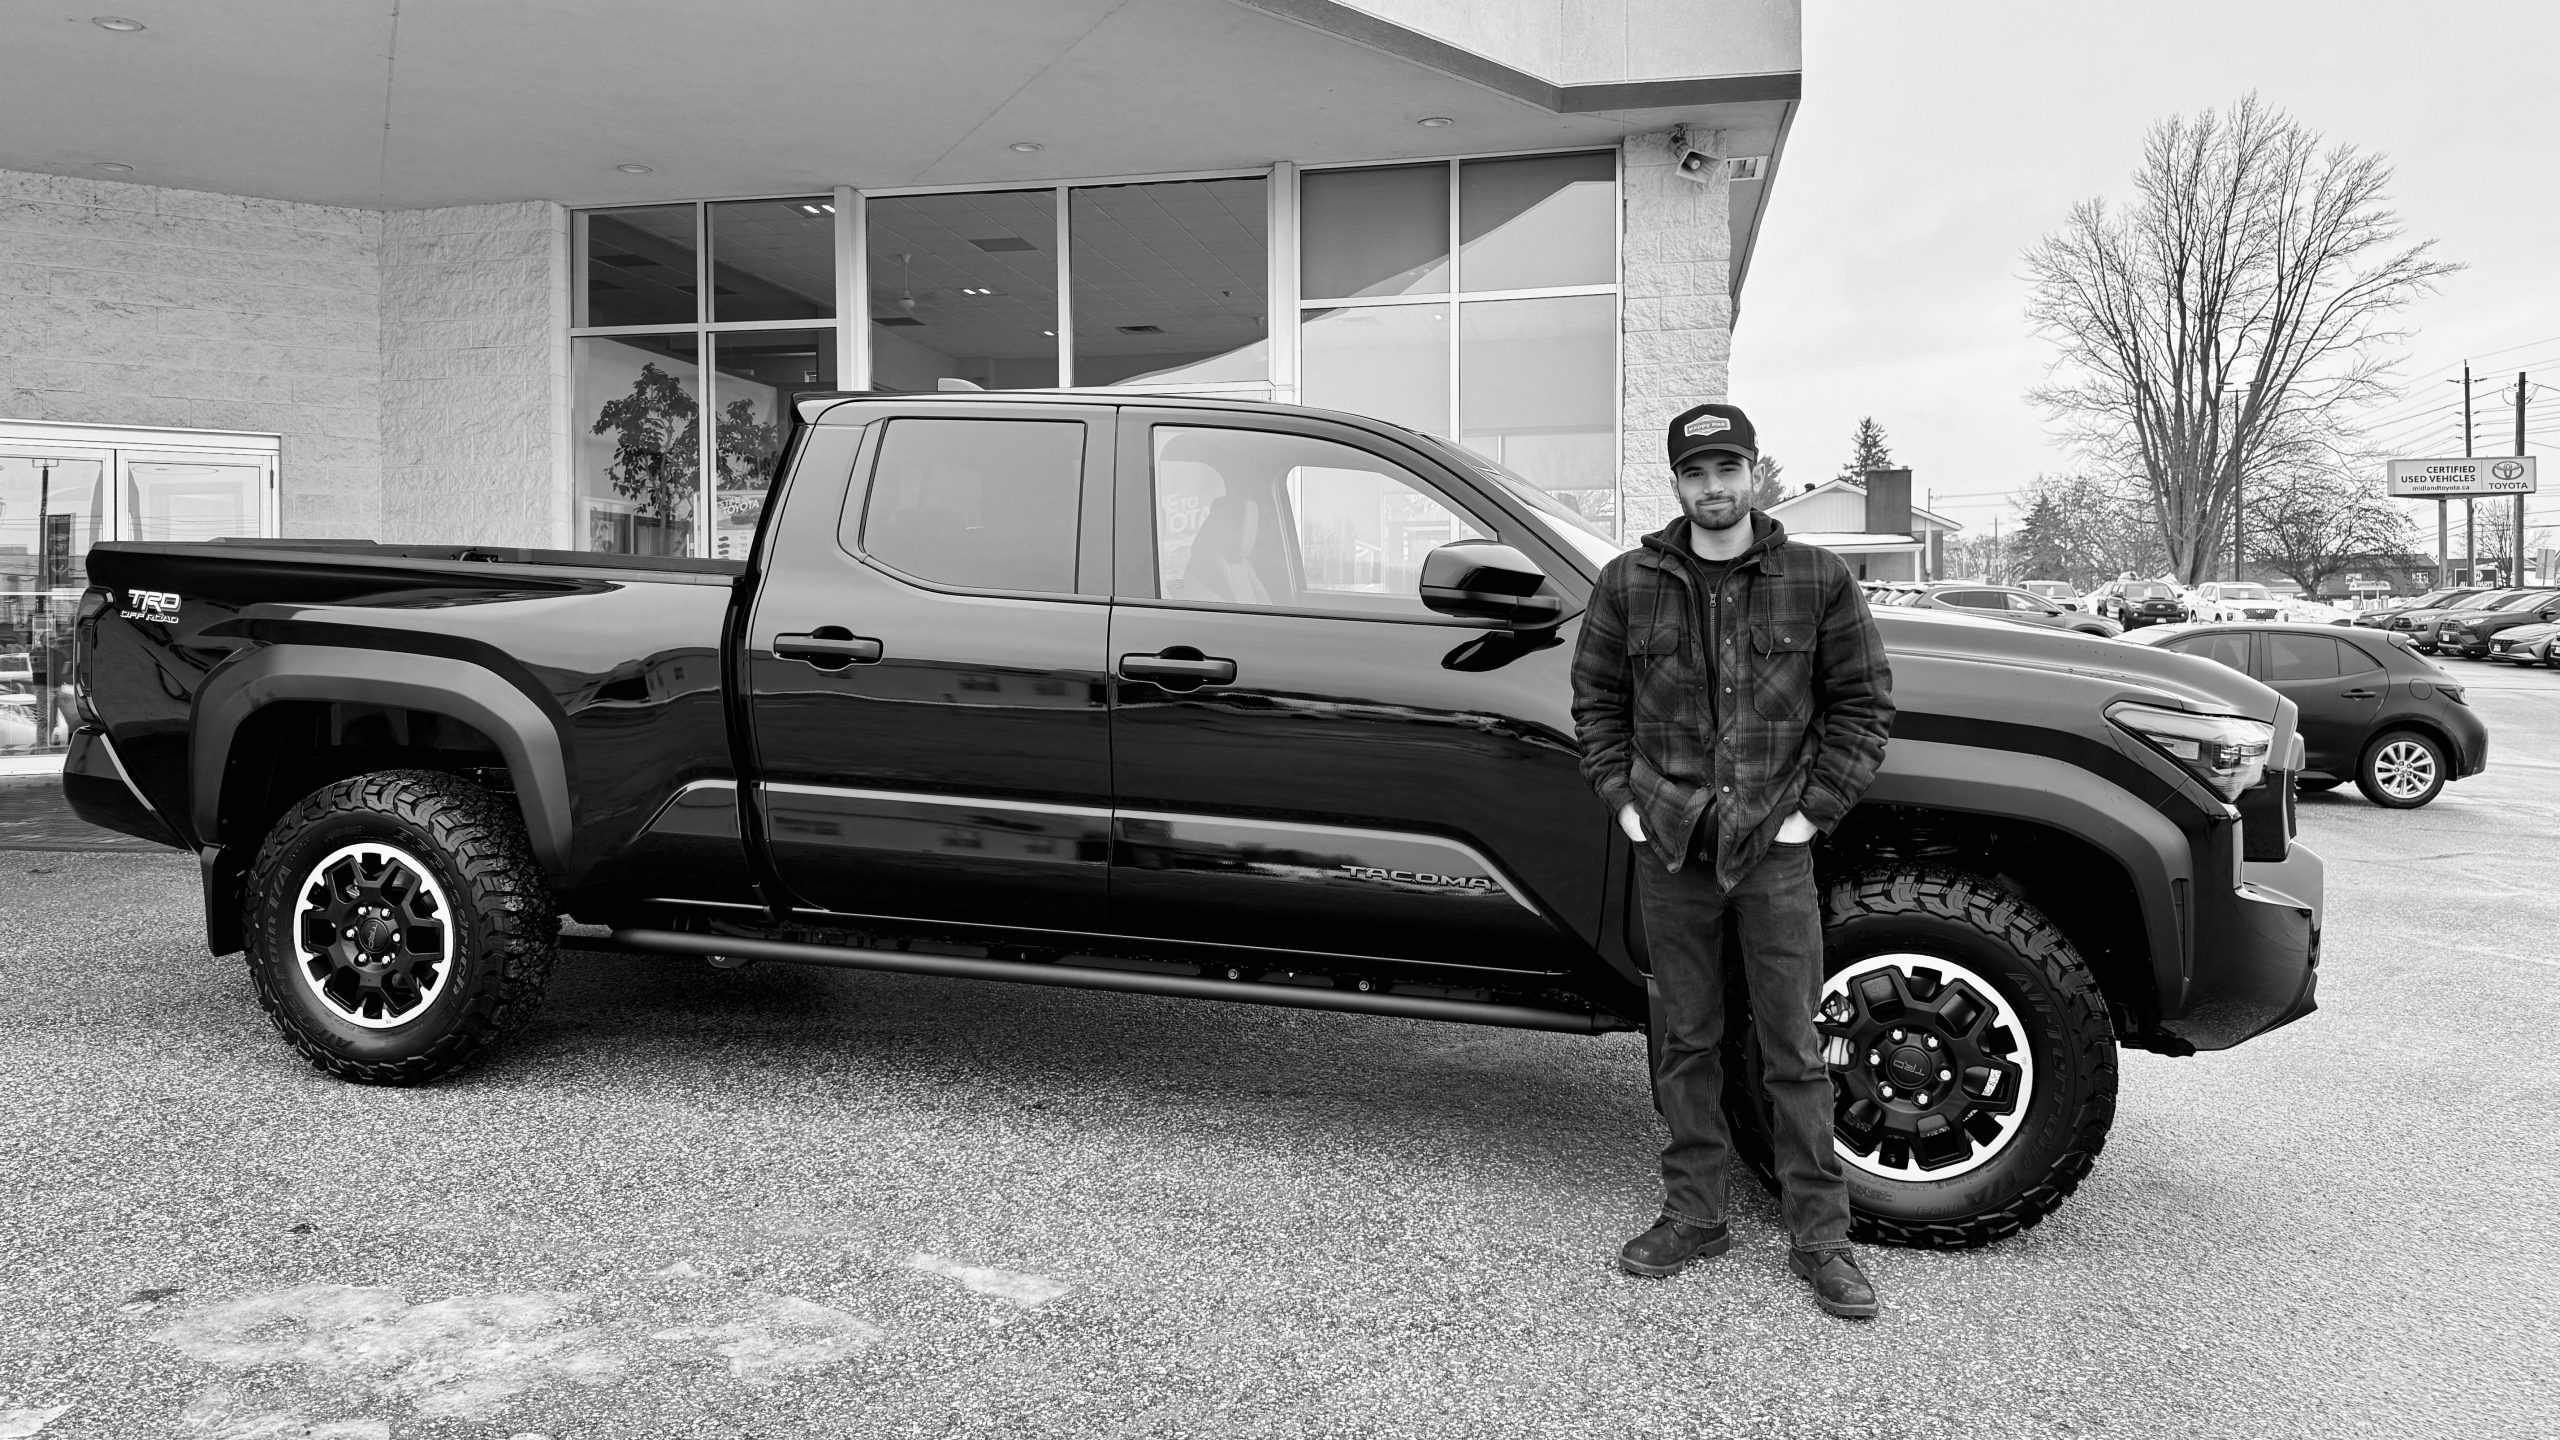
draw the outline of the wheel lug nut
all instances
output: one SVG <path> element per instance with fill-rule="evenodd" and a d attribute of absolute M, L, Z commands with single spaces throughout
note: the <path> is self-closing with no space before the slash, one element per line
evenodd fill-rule
<path fill-rule="evenodd" d="M 1880 1066 L 1880 1057 L 1878 1052 L 1870 1051 L 1867 1055 L 1867 1062 L 1872 1067 Z"/>
<path fill-rule="evenodd" d="M 1898 1043 L 1905 1039 L 1905 1032 L 1899 1028 L 1891 1031 L 1890 1036 L 1891 1040 Z"/>
<path fill-rule="evenodd" d="M 1914 1103 L 1923 1108 L 1929 1107 L 1932 1098 L 1925 1091 L 1916 1096 Z"/>
<path fill-rule="evenodd" d="M 1951 1079 L 1951 1071 L 1946 1069 L 1941 1069 L 1938 1073 L 1938 1078 L 1942 1083 Z"/>
<path fill-rule="evenodd" d="M 1879 1085 L 1879 1093 L 1882 1098 L 1889 1100 L 1894 1098 L 1894 1089 L 1889 1085 Z"/>
<path fill-rule="evenodd" d="M 1934 1049 L 1939 1048 L 1939 1040 L 1934 1036 L 1929 1036 L 1924 1039 L 1924 1043 L 1927 1048 Z"/>

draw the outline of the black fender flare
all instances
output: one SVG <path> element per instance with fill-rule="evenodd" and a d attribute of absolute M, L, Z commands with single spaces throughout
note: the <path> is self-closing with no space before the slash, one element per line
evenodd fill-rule
<path fill-rule="evenodd" d="M 257 837 L 232 837 L 220 833 L 221 803 L 235 736 L 247 719 L 269 704 L 294 700 L 352 702 L 431 712 L 470 724 L 498 747 L 512 777 L 534 855 L 557 883 L 569 876 L 574 820 L 561 724 L 526 693 L 487 667 L 444 656 L 335 646 L 278 643 L 237 654 L 211 672 L 194 697 L 190 727 L 190 810 L 196 832 L 208 845 L 254 845 Z"/>
<path fill-rule="evenodd" d="M 2191 841 L 2168 816 L 2101 776 L 2060 759 L 2030 753 L 1897 737 L 1890 742 L 1884 765 L 1865 794 L 1863 801 L 2028 820 L 2083 840 L 2122 864 L 2136 890 L 2159 1012 L 2172 1017 L 2184 1012 L 2193 967 L 2190 906 L 2180 903 L 2197 880 Z"/>

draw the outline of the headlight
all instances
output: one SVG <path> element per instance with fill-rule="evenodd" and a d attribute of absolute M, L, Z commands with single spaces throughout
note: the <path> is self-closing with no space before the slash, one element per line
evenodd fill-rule
<path fill-rule="evenodd" d="M 2235 716 L 2200 714 L 2127 702 L 2108 708 L 2108 717 L 2177 761 L 2227 801 L 2236 801 L 2240 794 L 2262 781 L 2274 731 L 2271 724 Z"/>

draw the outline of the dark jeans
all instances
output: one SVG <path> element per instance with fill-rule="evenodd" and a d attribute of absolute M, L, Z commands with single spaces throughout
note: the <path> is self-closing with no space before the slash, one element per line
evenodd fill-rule
<path fill-rule="evenodd" d="M 1833 1144 L 1833 1092 L 1813 1021 L 1823 982 L 1820 918 L 1809 845 L 1775 845 L 1730 893 L 1716 885 L 1711 864 L 1695 860 L 1672 874 L 1645 849 L 1636 850 L 1640 901 L 1653 968 L 1656 1083 L 1670 1138 L 1662 1156 L 1665 1215 L 1706 1228 L 1724 1223 L 1730 1137 L 1722 1101 L 1727 989 L 1723 941 L 1728 915 L 1738 927 L 1744 976 L 1763 1062 L 1784 1220 L 1796 1247 L 1810 1250 L 1847 1246 L 1850 1214 L 1842 1169 Z"/>

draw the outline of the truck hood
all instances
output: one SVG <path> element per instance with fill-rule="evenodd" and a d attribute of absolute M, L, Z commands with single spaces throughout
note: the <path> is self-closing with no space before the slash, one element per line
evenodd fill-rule
<path fill-rule="evenodd" d="M 2195 711 L 2275 721 L 2284 702 L 2279 694 L 2258 681 L 2211 660 L 2162 650 L 2150 645 L 2095 637 L 2064 629 L 2029 627 L 1935 611 L 1884 608 L 1874 612 L 1890 656 L 1899 665 L 1906 657 L 1969 661 L 2049 674 L 2057 680 L 2108 685 L 2123 697 Z"/>

